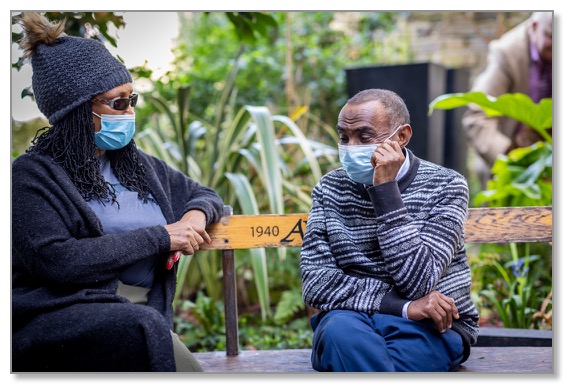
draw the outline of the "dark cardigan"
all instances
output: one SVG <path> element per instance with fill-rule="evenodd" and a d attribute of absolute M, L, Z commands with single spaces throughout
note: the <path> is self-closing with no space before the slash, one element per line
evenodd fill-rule
<path fill-rule="evenodd" d="M 176 285 L 176 267 L 170 270 L 165 269 L 165 261 L 170 245 L 169 235 L 163 226 L 144 227 L 130 232 L 105 235 L 98 219 L 61 167 L 50 158 L 34 154 L 23 154 L 13 161 L 12 170 L 12 371 L 175 371 L 175 366 L 170 332 L 173 327 L 173 301 Z M 140 158 L 146 169 L 148 184 L 168 223 L 178 221 L 187 210 L 196 209 L 203 211 L 209 224 L 220 220 L 223 202 L 214 190 L 199 184 L 155 158 L 139 151 Z M 153 288 L 150 292 L 146 306 L 132 304 L 125 298 L 115 295 L 119 273 L 123 268 L 143 259 L 161 254 L 162 268 L 157 269 Z"/>

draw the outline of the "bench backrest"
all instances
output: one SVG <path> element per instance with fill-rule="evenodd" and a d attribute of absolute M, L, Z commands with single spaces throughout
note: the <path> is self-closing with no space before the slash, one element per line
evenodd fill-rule
<path fill-rule="evenodd" d="M 235 249 L 289 247 L 301 247 L 308 217 L 308 213 L 286 214 L 239 215 L 232 215 L 232 208 L 227 205 L 224 209 L 224 215 L 219 222 L 208 227 L 208 232 L 212 239 L 212 245 L 202 245 L 201 249 L 211 249 L 222 250 L 223 287 L 226 327 L 226 355 L 238 355 L 238 334 L 236 280 L 234 256 Z M 465 231 L 466 233 L 465 243 L 472 243 L 552 242 L 552 206 L 547 206 L 535 207 L 471 208 L 469 210 Z"/>

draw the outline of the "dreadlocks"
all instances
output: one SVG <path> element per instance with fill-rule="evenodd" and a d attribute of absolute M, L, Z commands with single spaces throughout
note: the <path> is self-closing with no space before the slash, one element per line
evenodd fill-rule
<path fill-rule="evenodd" d="M 89 201 L 95 199 L 102 203 L 110 201 L 117 204 L 117 198 L 114 188 L 101 176 L 100 163 L 96 156 L 96 148 L 94 140 L 94 125 L 91 118 L 92 112 L 91 102 L 86 102 L 73 109 L 50 128 L 42 128 L 36 134 L 27 152 L 43 154 L 50 157 L 62 167 L 85 200 Z M 150 190 L 145 177 L 145 169 L 139 160 L 135 144 L 133 140 L 121 150 L 109 151 L 105 152 L 117 177 L 125 188 L 138 193 L 139 198 L 146 204 Z M 39 134 L 45 130 L 44 134 Z"/>

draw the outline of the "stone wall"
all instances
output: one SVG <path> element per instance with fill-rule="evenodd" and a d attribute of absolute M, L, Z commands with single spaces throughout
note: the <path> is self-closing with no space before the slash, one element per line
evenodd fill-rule
<path fill-rule="evenodd" d="M 403 11 L 398 14 L 398 19 L 394 30 L 387 32 L 380 30 L 374 32 L 373 40 L 380 48 L 374 50 L 374 65 L 381 65 L 429 62 L 442 65 L 448 68 L 465 68 L 469 71 L 470 81 L 485 67 L 487 56 L 487 46 L 490 41 L 500 36 L 529 17 L 532 12 L 476 12 L 466 11 L 450 12 L 428 11 Z M 357 22 L 365 12 L 344 12 L 336 14 L 336 19 L 332 27 L 347 31 L 356 30 Z"/>
<path fill-rule="evenodd" d="M 445 12 L 441 13 L 413 12 L 404 17 L 398 27 L 398 33 L 409 34 L 413 57 L 416 62 L 427 61 L 451 68 L 468 68 L 471 80 L 485 67 L 487 58 L 487 46 L 490 41 L 499 37 L 504 33 L 529 17 L 530 12 Z"/>
<path fill-rule="evenodd" d="M 448 68 L 467 68 L 470 73 L 470 82 L 486 66 L 488 43 L 492 40 L 498 38 L 506 32 L 529 17 L 531 12 L 461 12 L 411 12 L 403 14 L 398 23 L 397 30 L 389 37 L 390 41 L 396 41 L 400 37 L 395 34 L 409 37 L 412 60 L 416 62 L 430 62 L 443 65 Z"/>

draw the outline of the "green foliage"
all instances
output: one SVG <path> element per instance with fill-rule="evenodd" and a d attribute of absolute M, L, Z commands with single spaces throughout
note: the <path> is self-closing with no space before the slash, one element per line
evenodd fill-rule
<path fill-rule="evenodd" d="M 538 142 L 529 147 L 515 149 L 506 155 L 499 155 L 492 168 L 492 178 L 488 183 L 487 190 L 479 192 L 474 198 L 473 203 L 478 206 L 487 203 L 493 206 L 521 206 L 552 205 L 552 138 L 549 132 L 552 126 L 552 98 L 543 99 L 536 105 L 529 96 L 519 93 L 510 93 L 501 95 L 496 98 L 480 92 L 445 94 L 434 99 L 429 106 L 429 115 L 436 109 L 450 109 L 465 106 L 472 103 L 480 107 L 487 116 L 494 117 L 505 116 L 516 120 L 530 127 L 540 134 L 545 141 Z"/>
<path fill-rule="evenodd" d="M 175 317 L 175 331 L 192 352 L 220 350 L 225 350 L 225 334 L 223 310 L 223 303 L 206 296 L 201 290 L 197 295 L 195 302 L 187 300 L 183 302 L 178 311 L 181 314 Z"/>
<path fill-rule="evenodd" d="M 474 198 L 474 205 L 486 204 L 499 207 L 512 206 L 537 206 L 552 205 L 552 145 L 544 142 L 538 142 L 530 147 L 516 148 L 507 155 L 499 156 L 494 163 L 491 173 L 496 176 L 488 181 L 487 190 L 479 192 Z"/>
<path fill-rule="evenodd" d="M 301 311 L 305 310 L 305 304 L 302 296 L 301 285 L 296 286 L 298 287 L 294 287 L 290 290 L 284 291 L 281 296 L 281 298 L 276 308 L 276 311 L 274 317 L 274 322 L 280 325 L 284 324 Z"/>
<path fill-rule="evenodd" d="M 284 114 L 293 118 L 308 137 L 315 137 L 327 144 L 334 144 L 332 136 L 326 136 L 325 129 L 319 130 L 322 124 L 335 127 L 337 112 L 346 100 L 345 68 L 353 61 L 355 65 L 372 64 L 386 59 L 382 51 L 377 48 L 382 42 L 373 35 L 378 31 L 386 31 L 393 27 L 397 14 L 393 12 L 371 13 L 362 14 L 356 35 L 352 36 L 339 29 L 330 27 L 339 13 L 333 12 L 271 12 L 267 14 L 277 23 L 277 28 L 271 27 L 268 33 L 256 34 L 258 40 L 251 46 L 230 31 L 232 26 L 220 12 L 200 13 L 181 13 L 181 30 L 175 55 L 175 70 L 165 76 L 164 93 L 172 87 L 189 84 L 191 88 L 191 112 L 209 121 L 213 120 L 216 109 L 209 101 L 218 99 L 218 94 L 224 88 L 232 67 L 237 60 L 239 68 L 233 84 L 234 92 L 233 109 L 237 110 L 245 105 L 267 105 L 274 114 Z M 296 120 L 294 112 L 307 105 L 307 110 L 300 121 Z"/>
<path fill-rule="evenodd" d="M 487 189 L 474 195 L 473 203 L 479 206 L 483 204 L 500 207 L 517 206 L 552 205 L 552 138 L 549 131 L 552 127 L 552 99 L 542 99 L 537 105 L 526 95 L 518 93 L 501 95 L 496 98 L 480 92 L 471 92 L 442 95 L 430 102 L 429 115 L 435 109 L 449 109 L 461 107 L 472 103 L 479 106 L 488 117 L 510 117 L 530 127 L 540 134 L 544 141 L 540 141 L 528 147 L 514 149 L 506 155 L 499 155 L 492 168 L 492 178 L 488 182 Z M 502 263 L 503 257 L 495 253 L 482 252 L 478 257 L 469 258 L 473 280 L 473 298 L 480 308 L 488 308 L 499 316 L 504 327 L 525 328 L 542 326 L 538 319 L 547 320 L 547 310 L 551 314 L 552 303 L 551 299 L 552 271 L 550 246 L 544 243 L 541 255 L 530 254 L 530 244 L 522 244 L 510 243 L 510 259 Z"/>
<path fill-rule="evenodd" d="M 349 60 L 357 65 L 374 65 L 375 62 L 381 64 L 393 64 L 413 62 L 415 58 L 411 46 L 410 37 L 408 33 L 398 36 L 394 39 L 386 39 L 393 31 L 397 26 L 398 17 L 399 13 L 393 12 L 365 12 L 360 16 L 357 34 L 350 43 L 352 48 L 349 51 Z"/>
<path fill-rule="evenodd" d="M 488 117 L 498 117 L 503 116 L 511 118 L 520 122 L 532 128 L 542 136 L 546 142 L 552 144 L 552 139 L 547 130 L 552 128 L 552 98 L 547 98 L 543 99 L 537 104 L 533 102 L 529 96 L 521 93 L 509 93 L 501 95 L 497 98 L 480 92 L 470 92 L 466 93 L 458 93 L 441 95 L 432 101 L 429 106 L 429 116 L 434 109 L 451 109 L 468 105 L 472 103 L 478 105 Z"/>
<path fill-rule="evenodd" d="M 476 256 L 469 258 L 473 277 L 474 290 L 479 296 L 474 298 L 480 309 L 480 313 L 484 313 L 484 309 L 488 309 L 494 318 L 499 320 L 504 327 L 513 328 L 548 328 L 549 324 L 546 320 L 551 321 L 551 317 L 540 322 L 538 314 L 545 299 L 550 295 L 552 283 L 550 259 L 550 247 L 537 245 L 539 254 L 531 254 L 531 244 L 524 244 L 518 245 L 513 243 L 508 245 L 510 250 L 508 258 L 504 247 L 496 246 L 499 251 L 489 252 L 482 250 L 478 260 Z M 546 311 L 552 311 L 552 300 L 548 300 Z"/>
<path fill-rule="evenodd" d="M 240 319 L 240 342 L 242 350 L 296 349 L 307 348 L 311 348 L 313 332 L 310 325 L 307 317 L 301 317 L 293 321 L 282 324 L 273 323 L 272 320 L 257 324 L 253 323 L 254 319 L 247 315 L 243 315 Z"/>
<path fill-rule="evenodd" d="M 252 315 L 243 314 L 239 322 L 239 333 L 240 349 L 245 350 L 290 349 L 311 348 L 313 332 L 309 324 L 308 318 L 304 316 L 282 324 L 275 323 L 271 320 L 263 321 L 257 323 Z M 186 346 L 193 352 L 220 351 L 226 349 L 225 333 L 223 327 L 215 326 L 207 330 L 201 326 L 192 318 L 188 318 L 194 310 L 201 312 L 197 305 L 184 313 L 184 317 L 178 316 L 175 321 L 175 330 Z M 222 320 L 215 318 L 216 308 L 211 311 L 206 310 L 202 311 L 214 316 L 217 325 L 222 324 Z M 217 310 L 222 306 L 221 302 L 215 302 Z"/>
<path fill-rule="evenodd" d="M 237 110 L 247 104 L 254 105 L 263 104 L 261 94 L 264 88 L 259 86 L 263 82 L 273 78 L 273 74 L 269 67 L 263 64 L 253 62 L 249 63 L 248 57 L 253 55 L 249 45 L 239 39 L 237 35 L 232 32 L 232 26 L 228 19 L 219 11 L 209 13 L 182 13 L 180 19 L 180 34 L 175 52 L 175 70 L 165 75 L 162 84 L 156 84 L 158 93 L 162 96 L 179 87 L 187 86 L 191 87 L 190 96 L 190 107 L 191 113 L 207 121 L 217 121 L 217 115 L 221 110 L 219 102 L 222 92 L 230 87 L 228 95 L 231 95 L 231 87 L 236 89 L 232 100 L 233 110 Z M 241 82 L 251 83 L 255 86 L 248 85 L 245 92 L 241 91 Z M 258 57 L 259 62 L 268 59 L 264 57 Z M 262 73 L 254 70 L 260 68 L 264 69 Z M 254 81 L 246 78 L 253 75 Z M 255 97 L 246 96 L 252 92 Z M 263 39 L 257 39 L 257 43 Z"/>
<path fill-rule="evenodd" d="M 235 33 L 240 41 L 249 44 L 256 44 L 260 39 L 260 37 L 268 37 L 270 33 L 270 29 L 277 30 L 278 25 L 275 19 L 271 16 L 263 12 L 226 12 L 226 16 L 233 25 Z"/>
<path fill-rule="evenodd" d="M 289 296 L 297 303 L 301 302 L 302 311 L 294 311 L 277 320 L 269 319 L 258 321 L 256 316 L 249 312 L 242 314 L 239 321 L 239 332 L 241 349 L 281 349 L 310 348 L 313 332 L 309 324 L 309 320 L 303 313 L 303 302 L 300 295 L 293 291 Z M 175 331 L 191 351 L 198 352 L 221 350 L 225 350 L 226 346 L 223 311 L 223 302 L 205 296 L 200 290 L 197 295 L 195 302 L 187 300 L 182 302 L 177 310 L 178 314 L 175 318 Z"/>

